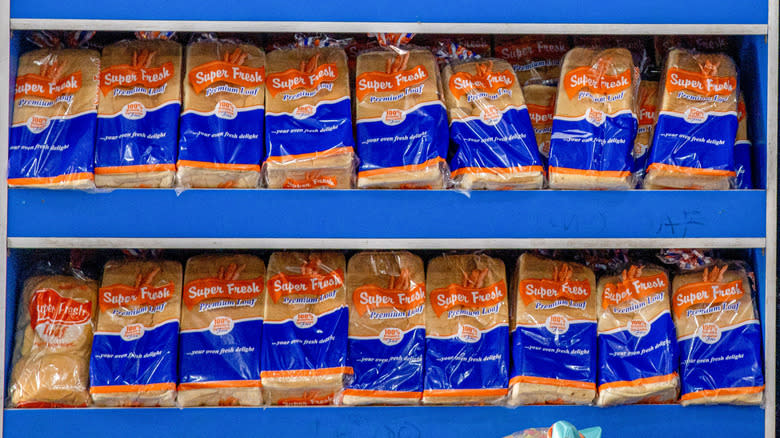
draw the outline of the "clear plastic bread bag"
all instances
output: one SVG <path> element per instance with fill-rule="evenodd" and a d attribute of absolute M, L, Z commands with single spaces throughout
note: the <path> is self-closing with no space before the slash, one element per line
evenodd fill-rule
<path fill-rule="evenodd" d="M 764 386 L 762 350 L 762 331 L 750 268 L 743 262 L 729 262 L 716 260 L 708 267 L 691 271 L 682 271 L 673 277 L 672 311 L 675 319 L 680 356 L 681 394 L 680 400 L 682 405 L 707 404 L 737 404 L 754 405 L 762 403 Z"/>
<path fill-rule="evenodd" d="M 509 315 L 506 270 L 503 260 L 479 253 L 475 254 L 447 254 L 431 259 L 428 263 L 426 277 L 427 298 L 425 308 L 426 342 L 425 374 L 423 397 L 423 404 L 500 404 L 505 402 L 507 392 L 509 356 Z"/>
<path fill-rule="evenodd" d="M 659 89 L 658 110 L 644 183 L 646 189 L 694 189 L 717 190 L 729 189 L 736 175 L 734 161 L 734 146 L 738 125 L 737 109 L 738 99 L 737 66 L 728 55 L 721 53 L 703 53 L 682 49 L 672 49 L 667 57 Z"/>
<path fill-rule="evenodd" d="M 203 34 L 185 47 L 185 63 L 183 84 L 182 113 L 180 118 L 177 166 L 177 185 L 186 188 L 254 188 L 258 186 L 263 155 L 265 105 L 265 53 L 256 46 L 240 40 L 219 38 L 213 34 Z"/>
<path fill-rule="evenodd" d="M 448 169 L 446 161 L 449 138 L 446 109 L 444 104 L 440 76 L 436 59 L 430 50 L 412 46 L 408 44 L 414 34 L 374 34 L 382 49 L 365 52 L 359 55 L 357 61 L 356 96 L 357 139 L 360 162 L 358 173 L 358 188 L 439 189 L 445 188 L 448 182 Z"/>
<path fill-rule="evenodd" d="M 296 35 L 294 44 L 288 48 L 274 50 L 266 55 L 266 149 L 263 167 L 265 184 L 270 188 L 312 189 L 348 189 L 354 186 L 356 159 L 354 147 L 349 69 L 345 49 L 346 41 L 338 40 L 325 36 Z"/>
<path fill-rule="evenodd" d="M 425 273 L 422 258 L 405 251 L 369 251 L 355 254 L 348 262 L 346 275 L 347 293 L 350 308 L 347 365 L 353 369 L 354 378 L 345 388 L 338 403 L 346 405 L 383 404 L 417 404 L 421 401 L 423 388 L 423 359 L 425 347 Z"/>
<path fill-rule="evenodd" d="M 94 157 L 97 104 L 100 69 L 100 52 L 85 47 L 94 32 L 33 32 L 27 37 L 38 49 L 23 53 L 19 59 L 13 98 L 12 117 L 9 135 L 8 162 L 8 186 L 25 187 L 68 188 L 89 189 L 94 187 Z"/>
<path fill-rule="evenodd" d="M 178 344 L 182 290 L 182 265 L 176 261 L 130 257 L 108 261 L 104 266 L 99 295 L 99 314 L 90 363 L 90 392 L 94 403 L 99 406 L 127 407 L 134 406 L 174 406 L 176 397 Z"/>
<path fill-rule="evenodd" d="M 508 61 L 513 67 L 521 86 L 534 84 L 555 86 L 560 76 L 562 58 L 571 48 L 568 37 L 564 35 L 538 35 L 506 36 L 496 35 L 494 39 L 494 57 Z"/>
<path fill-rule="evenodd" d="M 753 189 L 752 172 L 752 143 L 748 134 L 748 114 L 744 97 L 744 93 L 740 92 L 738 104 L 738 128 L 735 143 L 735 170 L 736 176 L 733 183 L 733 188 L 738 189 Z"/>
<path fill-rule="evenodd" d="M 555 189 L 630 189 L 635 187 L 633 148 L 638 125 L 637 117 L 639 70 L 634 64 L 632 53 L 626 48 L 594 49 L 576 47 L 568 52 L 563 59 L 552 131 L 548 174 L 549 186 Z"/>
<path fill-rule="evenodd" d="M 183 61 L 181 44 L 171 40 L 173 32 L 136 32 L 136 39 L 120 41 L 104 47 L 102 52 L 97 132 L 95 151 L 95 182 L 98 187 L 148 188 L 169 187 L 174 186 L 181 102 L 181 82 Z"/>
<path fill-rule="evenodd" d="M 17 315 L 11 373 L 8 383 L 7 407 L 22 408 L 84 407 L 90 404 L 89 391 L 89 358 L 97 312 L 97 282 L 87 277 L 82 271 L 47 261 L 34 267 L 25 280 L 17 296 Z"/>
<path fill-rule="evenodd" d="M 540 157 L 535 134 L 523 94 L 511 65 L 502 59 L 483 59 L 466 48 L 453 43 L 444 43 L 436 54 L 445 61 L 442 71 L 444 93 L 450 124 L 450 135 L 455 151 L 450 161 L 451 175 L 456 188 L 464 190 L 485 189 L 540 189 L 544 184 L 544 168 Z"/>

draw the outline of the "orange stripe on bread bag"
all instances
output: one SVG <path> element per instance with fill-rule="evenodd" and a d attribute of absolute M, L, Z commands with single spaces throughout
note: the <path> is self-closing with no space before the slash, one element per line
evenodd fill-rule
<path fill-rule="evenodd" d="M 488 286 L 477 289 L 467 287 L 455 284 L 450 285 L 446 288 L 435 289 L 431 293 L 431 304 L 435 312 L 439 316 L 446 311 L 454 307 L 464 307 L 474 309 L 489 307 L 500 303 L 507 299 L 507 290 L 505 282 L 501 281 Z"/>
<path fill-rule="evenodd" d="M 174 66 L 172 62 L 167 62 L 158 67 L 141 67 L 129 65 L 117 65 L 111 66 L 101 71 L 100 80 L 100 90 L 104 96 L 116 88 L 121 87 L 128 87 L 136 85 L 141 85 L 145 87 L 154 88 L 159 87 L 164 84 L 169 80 L 173 78 L 174 72 Z"/>
<path fill-rule="evenodd" d="M 459 99 L 473 91 L 479 91 L 493 94 L 497 93 L 500 89 L 511 87 L 515 81 L 514 75 L 509 71 L 498 72 L 486 71 L 481 75 L 475 75 L 465 72 L 460 72 L 453 74 L 449 81 L 449 87 L 454 96 Z"/>
<path fill-rule="evenodd" d="M 714 304 L 732 301 L 742 298 L 745 292 L 742 287 L 742 280 L 737 280 L 728 283 L 710 282 L 703 282 L 688 284 L 678 289 L 675 294 L 672 304 L 675 314 L 679 319 L 688 307 L 700 304 Z"/>
<path fill-rule="evenodd" d="M 287 295 L 298 294 L 323 295 L 338 289 L 344 286 L 344 277 L 342 269 L 339 269 L 326 274 L 296 275 L 290 275 L 282 273 L 275 275 L 268 280 L 268 288 L 269 294 L 275 303 L 282 297 Z"/>
<path fill-rule="evenodd" d="M 82 87 L 81 72 L 77 71 L 66 77 L 57 81 L 53 81 L 40 75 L 32 74 L 28 74 L 18 77 L 16 81 L 14 99 L 18 99 L 25 96 L 31 96 L 42 97 L 48 99 L 54 99 L 65 94 L 70 94 L 74 93 Z"/>
<path fill-rule="evenodd" d="M 735 77 L 720 77 L 697 73 L 676 68 L 671 68 L 667 71 L 665 92 L 691 91 L 704 96 L 729 96 L 737 89 L 737 82 Z"/>
<path fill-rule="evenodd" d="M 429 74 L 423 65 L 418 65 L 413 68 L 396 73 L 390 73 L 375 71 L 368 72 L 360 74 L 356 80 L 356 94 L 358 101 L 362 100 L 366 95 L 381 92 L 395 92 L 403 90 L 408 87 L 419 85 L 424 82 L 429 78 Z"/>
<path fill-rule="evenodd" d="M 290 69 L 283 72 L 268 75 L 266 82 L 266 87 L 271 95 L 275 96 L 281 92 L 286 92 L 298 89 L 313 90 L 318 89 L 321 84 L 335 81 L 338 76 L 338 69 L 336 65 L 332 63 L 320 65 L 310 72 L 305 73 L 296 69 Z"/>
<path fill-rule="evenodd" d="M 580 91 L 584 89 L 601 94 L 614 94 L 629 88 L 632 82 L 632 73 L 629 69 L 617 75 L 606 75 L 598 68 L 584 66 L 573 69 L 564 76 L 563 86 L 570 100 Z"/>
<path fill-rule="evenodd" d="M 196 93 L 200 93 L 205 88 L 217 82 L 224 82 L 249 88 L 253 88 L 260 85 L 264 82 L 265 72 L 265 67 L 255 68 L 239 65 L 237 65 L 222 61 L 212 61 L 190 70 L 188 77 L 189 81 Z"/>
<path fill-rule="evenodd" d="M 353 303 L 358 313 L 362 315 L 371 310 L 379 308 L 393 308 L 406 311 L 411 310 L 425 303 L 425 290 L 424 285 L 418 284 L 411 290 L 395 290 L 383 288 L 373 285 L 369 285 L 358 287 L 353 294 Z"/>

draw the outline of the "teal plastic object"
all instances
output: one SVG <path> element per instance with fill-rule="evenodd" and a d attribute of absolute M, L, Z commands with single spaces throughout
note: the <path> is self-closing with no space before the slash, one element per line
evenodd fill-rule
<path fill-rule="evenodd" d="M 593 427 L 579 431 L 570 423 L 566 421 L 558 421 L 552 425 L 548 434 L 548 438 L 601 438 L 601 427 Z"/>

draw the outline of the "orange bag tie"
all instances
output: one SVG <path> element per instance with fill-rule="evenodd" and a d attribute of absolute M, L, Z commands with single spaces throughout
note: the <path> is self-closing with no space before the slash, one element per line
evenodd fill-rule
<path fill-rule="evenodd" d="M 308 262 L 304 263 L 301 268 L 301 275 L 316 275 L 320 269 L 321 265 L 321 259 L 317 257 L 311 257 Z"/>
<path fill-rule="evenodd" d="M 397 55 L 392 59 L 388 58 L 386 61 L 386 73 L 390 74 L 397 73 L 406 69 L 408 64 L 409 56 L 408 52 L 401 55 Z"/>
<path fill-rule="evenodd" d="M 706 76 L 713 76 L 717 75 L 720 62 L 714 63 L 711 60 L 707 59 L 703 65 L 701 63 L 699 66 L 702 72 Z"/>
<path fill-rule="evenodd" d="M 553 270 L 553 276 L 552 280 L 563 283 L 570 281 L 573 273 L 572 268 L 568 264 L 564 263 L 559 265 L 556 264 Z"/>
<path fill-rule="evenodd" d="M 485 268 L 481 270 L 477 269 L 472 270 L 470 274 L 465 273 L 467 272 L 462 272 L 463 277 L 462 284 L 463 287 L 476 288 L 480 288 L 484 287 L 484 283 L 489 269 Z"/>
<path fill-rule="evenodd" d="M 320 56 L 320 53 L 316 53 L 315 55 L 311 57 L 308 61 L 301 61 L 300 66 L 300 71 L 305 74 L 312 74 L 315 70 L 318 64 Z"/>
<path fill-rule="evenodd" d="M 135 283 L 134 287 L 139 288 L 143 286 L 151 286 L 154 279 L 160 271 L 160 267 L 156 267 L 150 271 L 145 276 L 141 273 L 137 274 Z"/>
<path fill-rule="evenodd" d="M 60 76 L 64 68 L 63 64 L 55 59 L 51 59 L 40 66 L 40 76 L 41 76 L 54 83 Z"/>
<path fill-rule="evenodd" d="M 248 55 L 247 53 L 243 52 L 240 48 L 236 48 L 232 53 L 228 52 L 224 53 L 222 58 L 223 62 L 235 65 L 242 65 L 245 61 Z"/>
<path fill-rule="evenodd" d="M 238 265 L 231 263 L 227 267 L 221 266 L 219 267 L 217 277 L 218 279 L 228 281 L 237 280 L 242 271 L 246 268 L 246 264 Z"/>
<path fill-rule="evenodd" d="M 149 68 L 157 52 L 146 49 L 142 50 L 133 52 L 132 67 L 141 68 Z"/>
<path fill-rule="evenodd" d="M 411 288 L 410 271 L 406 268 L 402 268 L 399 276 L 389 276 L 389 282 L 388 289 L 393 290 L 410 290 Z"/>
<path fill-rule="evenodd" d="M 703 282 L 709 282 L 718 283 L 723 282 L 724 275 L 729 266 L 725 265 L 720 269 L 717 267 L 713 267 L 711 272 L 708 268 L 704 268 L 703 275 Z"/>
<path fill-rule="evenodd" d="M 622 270 L 621 277 L 624 283 L 632 281 L 634 279 L 641 277 L 643 269 L 643 266 L 632 265 L 628 270 Z"/>

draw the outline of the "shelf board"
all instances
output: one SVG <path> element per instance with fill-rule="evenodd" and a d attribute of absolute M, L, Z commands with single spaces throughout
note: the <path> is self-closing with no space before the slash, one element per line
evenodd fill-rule
<path fill-rule="evenodd" d="M 763 437 L 763 409 L 759 407 L 713 406 L 709 407 L 649 406 L 606 408 L 567 406 L 532 406 L 515 408 L 497 407 L 405 407 L 229 408 L 162 408 L 23 410 L 4 410 L 4 438 L 49 438 L 66 434 L 85 438 L 102 436 L 110 429 L 112 438 L 133 438 L 150 435 L 152 428 L 156 436 L 185 436 L 194 438 L 220 436 L 228 436 L 237 438 L 263 436 L 286 437 L 387 437 L 410 438 L 435 436 L 500 438 L 526 428 L 547 426 L 557 420 L 565 419 L 580 427 L 602 426 L 604 437 L 628 437 L 637 438 L 694 436 L 745 437 Z"/>
<path fill-rule="evenodd" d="M 128 20 L 148 18 L 158 20 L 208 20 L 229 21 L 234 20 L 384 22 L 504 23 L 519 20 L 531 23 L 588 23 L 611 24 L 634 23 L 661 24 L 768 24 L 768 2 L 757 0 L 721 0 L 715 6 L 709 0 L 687 0 L 682 8 L 677 0 L 656 0 L 650 8 L 640 3 L 629 3 L 619 0 L 605 0 L 590 3 L 585 7 L 577 0 L 550 0 L 543 2 L 528 2 L 505 0 L 491 2 L 489 6 L 469 0 L 428 0 L 421 2 L 414 0 L 376 0 L 369 2 L 356 2 L 349 0 L 331 0 L 308 2 L 302 4 L 285 0 L 266 0 L 262 2 L 248 2 L 240 0 L 223 0 L 217 8 L 210 3 L 187 0 L 129 0 L 118 2 L 107 2 L 100 0 L 77 0 L 66 2 L 55 0 L 40 0 L 35 2 L 12 0 L 10 7 L 10 18 Z"/>
<path fill-rule="evenodd" d="M 10 247 L 190 247 L 299 248 L 303 247 L 340 248 L 421 248 L 648 247 L 764 247 L 766 191 L 515 191 L 462 193 L 454 191 L 380 191 L 358 190 L 334 191 L 298 190 L 188 190 L 179 194 L 169 189 L 123 189 L 106 192 L 59 190 L 11 189 L 8 200 L 8 240 Z"/>

